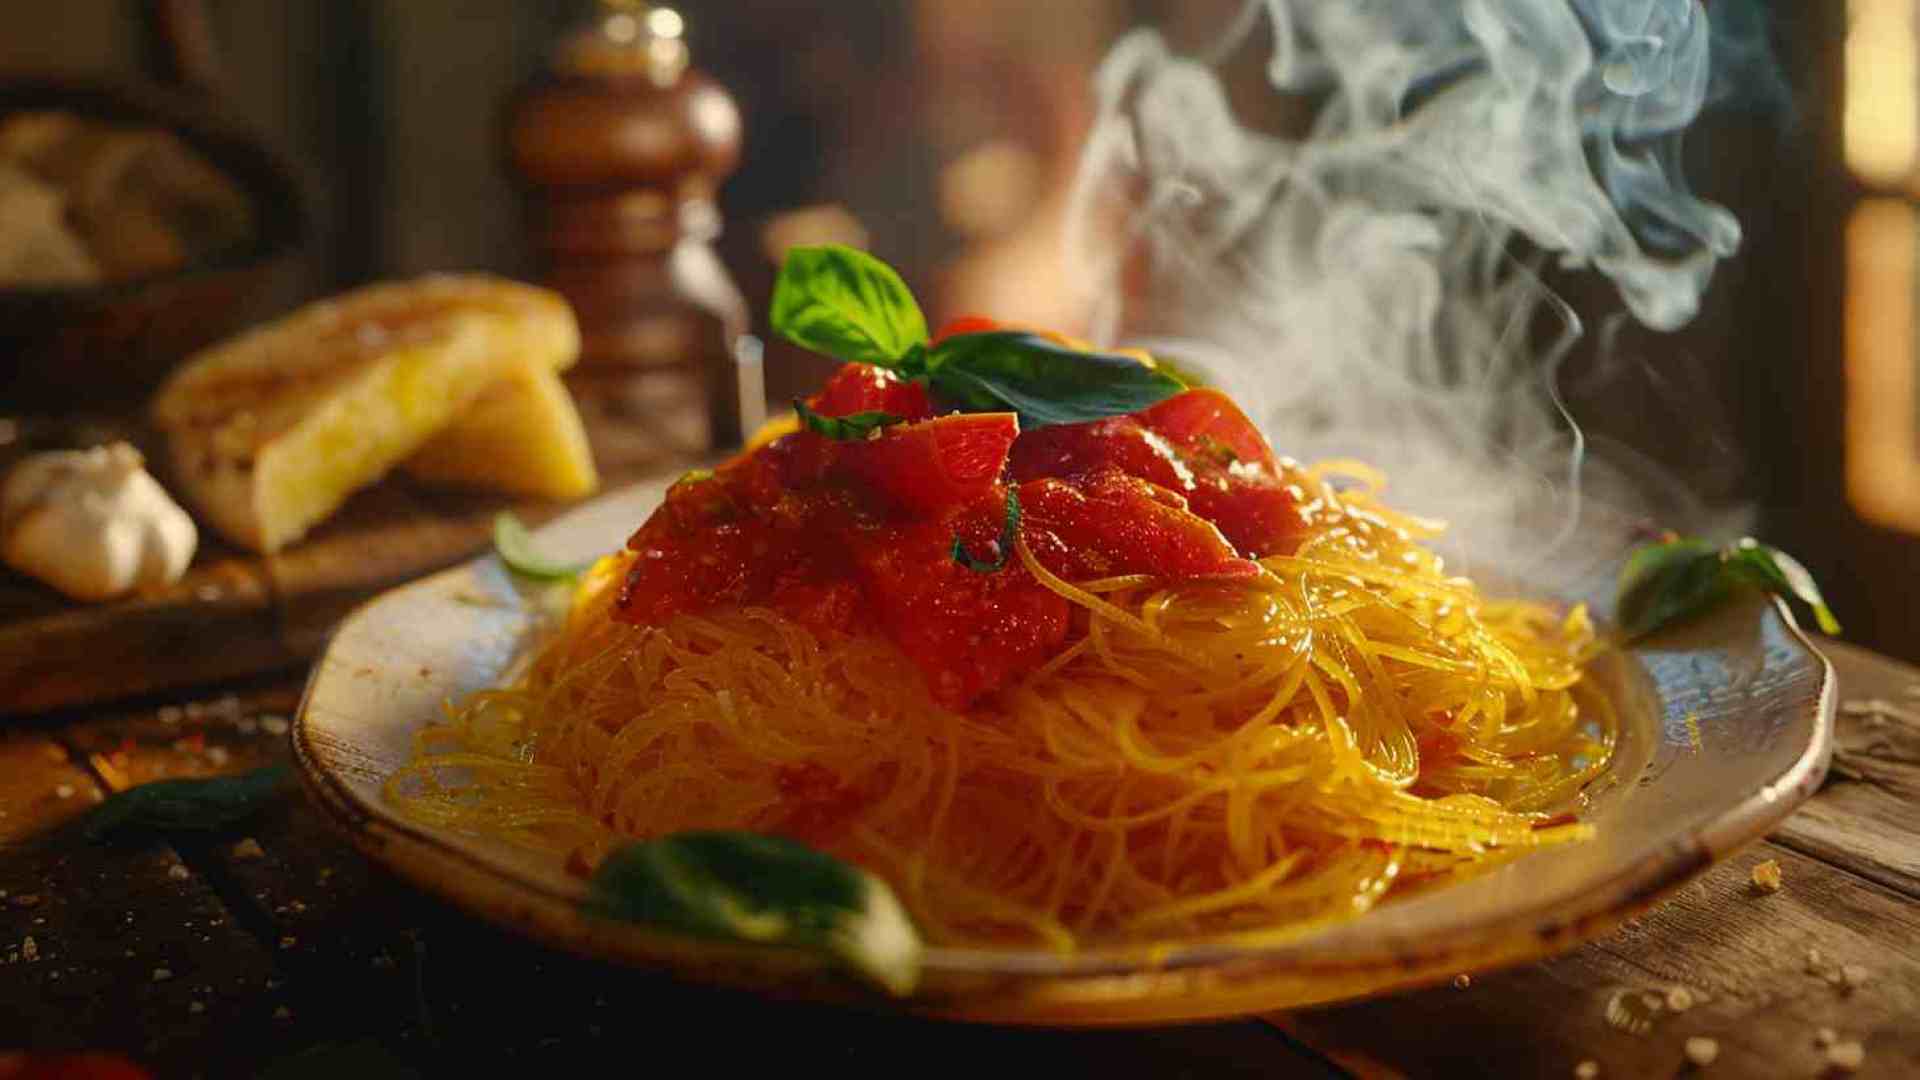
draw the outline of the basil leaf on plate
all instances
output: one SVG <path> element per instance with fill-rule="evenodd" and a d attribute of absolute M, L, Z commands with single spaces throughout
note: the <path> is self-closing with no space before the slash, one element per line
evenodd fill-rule
<path fill-rule="evenodd" d="M 997 556 L 992 560 L 980 560 L 971 555 L 961 539 L 956 535 L 952 543 L 950 554 L 954 561 L 978 573 L 993 573 L 1003 569 L 1011 558 L 1018 540 L 1022 511 L 1017 488 L 1009 486 L 1003 528 L 997 543 Z"/>
<path fill-rule="evenodd" d="M 1799 561 L 1778 549 L 1747 538 L 1739 541 L 1729 549 L 1726 557 L 1730 569 L 1746 578 L 1753 584 L 1777 595 L 1798 599 L 1811 609 L 1822 632 L 1831 635 L 1840 634 L 1841 627 L 1819 590 L 1811 574 Z"/>
<path fill-rule="evenodd" d="M 180 779 L 149 782 L 113 795 L 88 812 L 76 824 L 82 838 L 96 842 L 123 831 L 141 829 L 157 832 L 217 829 L 241 821 L 281 795 L 292 769 L 282 764 L 235 775 L 200 779 Z"/>
<path fill-rule="evenodd" d="M 1727 598 L 1739 586 L 1751 586 L 1776 595 L 1798 599 L 1811 607 L 1822 630 L 1833 635 L 1841 629 L 1806 568 L 1785 553 L 1748 538 L 1722 547 L 1700 539 L 1679 538 L 1637 548 L 1623 568 L 1616 595 L 1616 620 L 1628 640 L 1638 639 L 1676 622 L 1704 612 Z"/>
<path fill-rule="evenodd" d="M 557 581 L 573 579 L 586 569 L 585 565 L 562 563 L 547 556 L 538 551 L 528 530 L 512 513 L 503 512 L 495 517 L 493 533 L 495 551 L 509 570 L 522 576 L 538 580 Z"/>
<path fill-rule="evenodd" d="M 887 264 L 858 249 L 837 245 L 798 246 L 789 250 L 778 276 L 770 307 L 770 321 L 773 329 L 800 346 L 843 361 L 866 363 L 884 367 L 898 367 L 922 351 L 929 337 L 924 315 L 900 276 Z"/>
<path fill-rule="evenodd" d="M 687 832 L 652 841 L 631 844 L 608 855 L 591 879 L 587 907 L 604 917 L 671 928 L 698 935 L 749 942 L 826 950 L 857 973 L 897 995 L 908 995 L 917 983 L 923 946 L 913 924 L 891 889 L 877 877 L 825 854 L 784 838 L 741 832 Z"/>
<path fill-rule="evenodd" d="M 1016 411 L 1023 430 L 1054 424 L 1082 422 L 1139 411 L 1181 392 L 1187 387 L 1176 377 L 1129 357 L 1076 350 L 1035 334 L 1013 331 L 993 331 L 949 337 L 934 348 L 927 361 L 931 385 L 948 398 L 974 411 Z"/>
<path fill-rule="evenodd" d="M 837 441 L 860 440 L 885 427 L 901 423 L 902 418 L 893 414 L 880 411 L 864 411 L 840 417 L 825 417 L 807 405 L 803 399 L 796 398 L 792 401 L 796 415 L 805 428 Z"/>

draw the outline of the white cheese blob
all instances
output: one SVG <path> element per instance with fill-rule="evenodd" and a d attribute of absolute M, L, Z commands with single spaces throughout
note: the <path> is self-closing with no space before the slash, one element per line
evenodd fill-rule
<path fill-rule="evenodd" d="M 0 496 L 0 558 L 22 572 L 41 579 L 74 599 L 93 601 L 114 598 L 138 588 L 177 583 L 197 548 L 197 530 L 191 519 L 144 468 L 142 454 L 125 442 L 85 450 L 42 453 L 22 460 L 8 475 Z"/>

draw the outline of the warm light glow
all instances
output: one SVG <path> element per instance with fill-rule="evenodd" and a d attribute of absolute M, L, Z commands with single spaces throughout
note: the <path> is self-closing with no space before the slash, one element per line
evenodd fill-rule
<path fill-rule="evenodd" d="M 666 38 L 680 38 L 684 31 L 684 20 L 676 10 L 669 8 L 656 8 L 648 12 L 646 19 L 649 32 L 655 37 Z"/>
<path fill-rule="evenodd" d="M 1920 398 L 1916 397 L 1916 369 L 1920 367 L 1920 353 L 1916 353 L 1916 260 L 1920 257 L 1920 215 L 1904 201 L 1879 199 L 1864 201 L 1853 213 L 1847 225 L 1845 474 L 1849 503 L 1867 521 L 1920 533 Z"/>
<path fill-rule="evenodd" d="M 1916 66 L 1915 0 L 1849 0 L 1850 28 L 1845 47 L 1844 148 L 1848 166 L 1861 178 L 1872 183 L 1895 184 L 1904 182 L 1914 171 L 1917 144 L 1920 140 L 1920 105 L 1915 98 L 1920 89 L 1920 67 Z"/>

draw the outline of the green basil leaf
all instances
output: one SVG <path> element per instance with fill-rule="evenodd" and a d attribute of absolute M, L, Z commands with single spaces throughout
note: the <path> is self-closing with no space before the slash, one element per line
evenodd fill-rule
<path fill-rule="evenodd" d="M 558 581 L 576 578 L 587 566 L 565 564 L 544 555 L 535 548 L 530 532 L 512 513 L 503 512 L 495 517 L 493 533 L 494 547 L 502 562 L 514 573 L 537 580 Z"/>
<path fill-rule="evenodd" d="M 992 331 L 948 337 L 932 350 L 927 363 L 931 385 L 948 398 L 972 410 L 1018 412 L 1022 430 L 1054 424 L 1083 422 L 1142 410 L 1186 389 L 1180 379 L 1128 357 L 1074 350 L 1037 335 L 1011 331 Z"/>
<path fill-rule="evenodd" d="M 141 829 L 158 832 L 218 829 L 245 819 L 279 796 L 292 772 L 287 765 L 265 767 L 243 774 L 202 779 L 163 780 L 143 784 L 107 798 L 76 822 L 82 838 L 96 842 L 124 831 Z"/>
<path fill-rule="evenodd" d="M 1777 595 L 1796 598 L 1807 605 L 1813 612 L 1822 632 L 1837 636 L 1841 631 L 1840 624 L 1826 603 L 1811 574 L 1802 564 L 1782 551 L 1746 537 L 1731 547 L 1726 556 L 1730 570 L 1755 585 Z"/>
<path fill-rule="evenodd" d="M 894 368 L 923 349 L 929 337 L 924 315 L 899 275 L 889 265 L 858 249 L 837 245 L 798 246 L 789 250 L 776 282 L 770 308 L 771 328 L 798 345 L 840 360 Z"/>
<path fill-rule="evenodd" d="M 1720 602 L 1737 586 L 1746 585 L 1808 604 L 1824 633 L 1839 634 L 1840 626 L 1805 567 L 1784 552 L 1749 538 L 1721 548 L 1698 539 L 1678 539 L 1641 548 L 1630 557 L 1621 575 L 1616 603 L 1616 619 L 1629 640 L 1643 637 L 1671 623 L 1699 613 Z"/>
<path fill-rule="evenodd" d="M 1616 620 L 1628 639 L 1637 639 L 1712 606 L 1725 596 L 1729 587 L 1719 549 L 1704 541 L 1685 539 L 1638 548 L 1628 560 L 1619 579 L 1616 597 Z"/>
<path fill-rule="evenodd" d="M 828 438 L 838 441 L 862 440 L 879 429 L 904 422 L 900 416 L 880 411 L 864 411 L 841 417 L 824 417 L 807 405 L 803 399 L 795 398 L 793 404 L 796 414 L 804 427 Z"/>
<path fill-rule="evenodd" d="M 588 910 L 603 917 L 667 927 L 703 936 L 825 950 L 856 972 L 898 996 L 910 993 L 917 982 L 924 947 L 908 915 L 886 883 L 865 871 L 790 840 L 751 833 L 718 831 L 684 833 L 620 848 L 604 860 L 589 883 Z"/>
<path fill-rule="evenodd" d="M 1022 511 L 1017 488 L 1009 486 L 1002 531 L 997 543 L 997 557 L 990 561 L 977 559 L 971 555 L 960 538 L 956 535 L 952 543 L 950 554 L 954 561 L 978 573 L 994 573 L 1004 568 L 1011 558 L 1018 540 Z"/>

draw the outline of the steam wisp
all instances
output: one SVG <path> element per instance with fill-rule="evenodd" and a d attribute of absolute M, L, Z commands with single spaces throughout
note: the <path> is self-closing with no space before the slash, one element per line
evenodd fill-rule
<path fill-rule="evenodd" d="M 1098 74 L 1099 113 L 1077 180 L 1068 255 L 1095 293 L 1097 337 L 1145 346 L 1199 365 L 1249 405 L 1282 452 L 1303 459 L 1360 457 L 1389 471 L 1395 503 L 1455 523 L 1448 549 L 1501 576 L 1587 593 L 1632 539 L 1646 477 L 1596 460 L 1556 390 L 1559 366 L 1583 331 L 1581 320 L 1540 281 L 1545 260 L 1606 275 L 1635 319 L 1662 331 L 1692 319 L 1718 261 L 1736 252 L 1742 233 L 1731 213 L 1690 193 L 1679 174 L 1679 137 L 1710 99 L 1712 36 L 1704 7 L 1692 0 L 1255 0 L 1216 50 L 1177 56 L 1155 31 L 1137 31 L 1117 44 Z M 1236 120 L 1217 69 L 1226 56 L 1259 42 L 1270 49 L 1264 73 L 1274 92 L 1311 104 L 1311 122 L 1299 133 L 1255 132 Z M 1093 243 L 1118 232 L 1119 250 Z"/>

